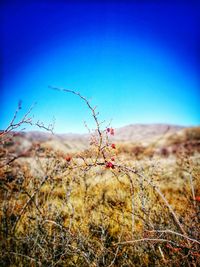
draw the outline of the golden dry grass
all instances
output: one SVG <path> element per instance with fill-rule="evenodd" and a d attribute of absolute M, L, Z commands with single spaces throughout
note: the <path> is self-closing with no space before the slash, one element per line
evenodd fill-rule
<path fill-rule="evenodd" d="M 150 180 L 160 189 L 175 212 L 187 235 L 183 236 L 168 208 L 150 183 L 136 174 L 127 172 L 117 167 L 108 169 L 105 165 L 87 167 L 82 157 L 91 164 L 94 151 L 88 151 L 72 155 L 72 160 L 68 161 L 64 159 L 64 155 L 45 148 L 41 158 L 35 151 L 30 158 L 21 158 L 1 169 L 1 258 L 0 262 L 1 266 L 153 266 L 198 266 L 199 262 L 199 202 L 193 199 L 192 188 L 194 188 L 195 196 L 200 196 L 200 167 L 199 162 L 200 154 L 196 151 L 188 156 L 187 150 L 183 153 L 161 155 L 152 151 L 153 147 L 137 148 L 127 144 L 118 144 L 115 153 L 109 151 L 110 157 L 115 156 L 114 164 L 135 169 Z M 160 234 L 157 230 L 172 231 Z M 188 237 L 197 241 L 189 241 Z"/>

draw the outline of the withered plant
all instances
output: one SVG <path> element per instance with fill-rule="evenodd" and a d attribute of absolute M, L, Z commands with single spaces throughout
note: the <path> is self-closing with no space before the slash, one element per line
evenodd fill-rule
<path fill-rule="evenodd" d="M 200 216 L 199 168 L 198 160 L 185 152 L 176 156 L 174 165 L 170 170 L 157 164 L 156 160 L 145 161 L 145 156 L 141 162 L 137 160 L 138 155 L 127 160 L 125 156 L 126 151 L 118 149 L 118 144 L 114 142 L 115 129 L 99 120 L 97 108 L 92 106 L 89 100 L 76 91 L 51 87 L 52 89 L 72 94 L 82 100 L 89 110 L 95 122 L 95 130 L 91 132 L 89 147 L 83 151 L 66 154 L 41 145 L 43 143 L 33 143 L 28 150 L 15 155 L 15 151 L 11 149 L 16 142 L 15 133 L 19 126 L 28 123 L 32 125 L 32 121 L 29 117 L 30 111 L 21 119 L 19 123 L 15 123 L 18 109 L 7 129 L 1 133 L 1 182 L 0 186 L 1 208 L 0 218 L 1 222 L 0 235 L 0 266 L 96 266 L 198 266 L 200 262 L 199 220 Z M 38 126 L 48 130 L 53 130 L 38 122 Z M 181 182 L 175 189 L 176 180 Z M 145 153 L 142 149 L 136 153 Z"/>

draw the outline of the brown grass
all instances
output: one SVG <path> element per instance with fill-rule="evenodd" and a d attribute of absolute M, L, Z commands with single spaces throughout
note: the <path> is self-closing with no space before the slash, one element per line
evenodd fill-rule
<path fill-rule="evenodd" d="M 194 242 L 188 243 L 186 238 L 169 233 L 160 234 L 155 230 L 170 230 L 179 234 L 179 230 L 175 224 L 169 211 L 155 191 L 146 181 L 139 179 L 137 175 L 131 174 L 133 186 L 131 191 L 129 174 L 118 169 L 106 169 L 104 165 L 86 169 L 83 162 L 76 158 L 69 162 L 63 160 L 62 154 L 56 153 L 54 157 L 52 152 L 50 159 L 48 151 L 47 160 L 37 159 L 41 164 L 41 171 L 49 177 L 40 188 L 42 177 L 33 176 L 30 165 L 26 159 L 20 161 L 21 166 L 16 161 L 2 169 L 1 192 L 1 266 L 136 266 L 178 266 L 180 260 L 185 267 L 192 264 L 197 266 L 199 262 L 198 243 Z M 146 155 L 140 155 L 140 160 L 130 160 L 130 152 L 124 150 L 117 153 L 115 164 L 122 162 L 128 166 L 135 168 L 152 179 L 162 191 L 169 203 L 175 211 L 188 236 L 197 240 L 199 232 L 198 218 L 199 202 L 193 202 L 189 175 L 192 175 L 195 194 L 199 195 L 199 166 L 196 154 L 188 158 L 186 154 L 181 158 L 171 155 L 163 160 L 156 156 L 149 160 Z M 21 214 L 24 207 L 34 193 L 36 192 L 33 198 Z M 142 240 L 132 244 L 131 240 Z M 16 173 L 16 167 L 21 171 Z"/>

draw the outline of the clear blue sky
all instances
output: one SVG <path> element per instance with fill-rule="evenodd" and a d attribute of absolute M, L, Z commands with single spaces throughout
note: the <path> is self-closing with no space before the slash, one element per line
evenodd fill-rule
<path fill-rule="evenodd" d="M 73 95 L 66 94 L 48 89 L 48 85 L 77 90 L 91 99 L 91 103 L 98 106 L 100 117 L 108 122 L 112 119 L 112 126 L 118 127 L 133 123 L 167 123 L 183 125 L 200 125 L 199 55 L 198 50 L 200 32 L 199 23 L 200 5 L 191 1 L 160 1 L 159 5 L 156 1 L 71 1 L 12 1 L 6 0 L 1 6 L 1 42 L 0 46 L 1 58 L 1 90 L 0 129 L 5 128 L 14 113 L 18 100 L 22 100 L 23 106 L 21 114 L 34 102 L 38 102 L 33 111 L 34 117 L 46 123 L 52 122 L 52 117 L 56 119 L 55 132 L 82 132 L 86 131 L 83 123 L 84 119 L 92 129 L 93 125 L 89 112 L 82 102 Z"/>

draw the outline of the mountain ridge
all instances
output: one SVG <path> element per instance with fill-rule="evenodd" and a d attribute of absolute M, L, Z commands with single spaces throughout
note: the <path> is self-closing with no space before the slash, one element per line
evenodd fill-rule
<path fill-rule="evenodd" d="M 112 139 L 122 141 L 136 140 L 136 141 L 142 138 L 149 138 L 154 136 L 161 135 L 168 133 L 174 133 L 186 128 L 192 128 L 194 127 L 189 127 L 178 125 L 170 124 L 158 123 L 146 124 L 142 124 L 136 123 L 138 124 L 129 124 L 121 127 L 115 128 L 114 127 L 115 133 L 115 134 L 112 138 Z M 84 133 L 82 134 L 70 132 L 57 134 L 57 133 L 53 134 L 49 132 L 41 131 L 24 131 L 20 132 L 16 131 L 14 135 L 19 135 L 23 136 L 28 139 L 31 140 L 45 141 L 49 139 L 60 139 L 64 140 L 67 139 L 71 140 L 82 139 L 87 139 L 89 138 L 91 134 L 89 133 Z"/>
<path fill-rule="evenodd" d="M 151 124 L 132 124 L 126 125 L 122 127 L 116 128 L 114 128 L 115 134 L 112 138 L 111 136 L 112 140 L 121 141 L 138 141 L 141 139 L 148 139 L 156 136 L 175 133 L 183 129 L 188 128 L 192 128 L 194 127 L 189 127 L 177 125 L 169 124 L 158 123 L 155 123 Z M 21 136 L 31 141 L 41 141 L 41 142 L 53 139 L 59 139 L 63 141 L 65 140 L 69 140 L 71 141 L 79 139 L 82 140 L 88 140 L 91 135 L 90 133 L 86 133 L 80 134 L 71 132 L 58 134 L 57 133 L 53 134 L 49 132 L 39 131 L 27 131 L 17 132 L 18 131 L 14 132 L 16 136 Z"/>

